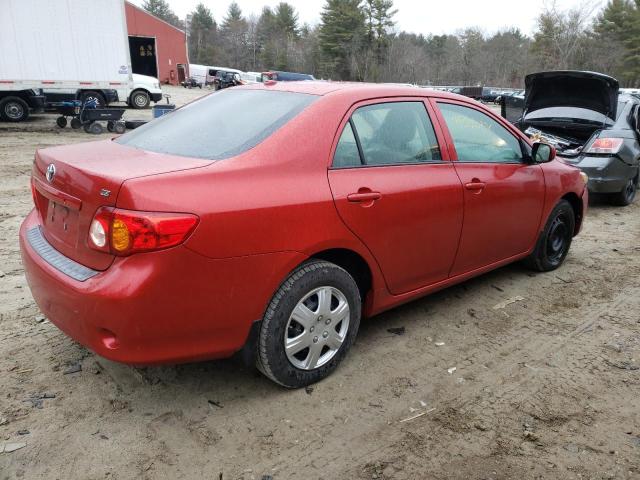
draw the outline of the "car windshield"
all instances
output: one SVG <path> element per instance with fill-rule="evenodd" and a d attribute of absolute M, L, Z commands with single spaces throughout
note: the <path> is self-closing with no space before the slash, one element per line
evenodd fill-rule
<path fill-rule="evenodd" d="M 116 139 L 117 143 L 152 152 L 181 156 L 217 160 L 236 156 L 258 145 L 319 97 L 312 95 L 286 92 L 255 90 L 229 89 L 211 94 L 150 122 Z"/>

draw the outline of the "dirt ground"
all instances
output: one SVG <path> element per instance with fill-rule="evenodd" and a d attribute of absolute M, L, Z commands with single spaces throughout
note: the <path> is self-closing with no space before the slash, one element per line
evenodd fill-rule
<path fill-rule="evenodd" d="M 32 206 L 28 183 L 34 148 L 95 139 L 84 133 L 56 129 L 53 115 L 40 115 L 24 125 L 0 125 L 0 453 L 0 479 L 265 479 L 403 479 L 640 479 L 640 201 L 628 208 L 614 208 L 595 202 L 564 266 L 556 272 L 535 275 L 519 265 L 510 266 L 365 321 L 353 350 L 333 376 L 311 388 L 287 392 L 235 360 L 141 369 L 115 364 L 98 357 L 77 344 L 40 317 L 23 276 L 17 240 L 19 224 Z M 202 92 L 168 88 L 178 105 Z M 128 118 L 143 118 L 150 113 L 129 111 Z M 399 327 L 406 329 L 400 336 L 387 330 Z"/>

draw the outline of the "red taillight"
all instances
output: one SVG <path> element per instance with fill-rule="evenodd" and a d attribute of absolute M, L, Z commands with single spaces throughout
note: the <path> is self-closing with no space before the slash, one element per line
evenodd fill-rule
<path fill-rule="evenodd" d="M 587 148 L 586 153 L 603 154 L 608 154 L 612 155 L 617 154 L 620 150 L 623 144 L 623 138 L 598 138 Z"/>
<path fill-rule="evenodd" d="M 89 245 L 94 249 L 125 257 L 134 253 L 147 252 L 169 248 L 181 244 L 191 233 L 199 221 L 198 217 L 191 214 L 156 212 L 143 212 L 103 207 L 97 211 L 90 228 L 89 237 Z"/>

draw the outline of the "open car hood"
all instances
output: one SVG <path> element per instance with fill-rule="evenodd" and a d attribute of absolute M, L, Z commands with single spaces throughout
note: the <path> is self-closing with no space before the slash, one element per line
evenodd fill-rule
<path fill-rule="evenodd" d="M 525 114 L 537 110 L 550 107 L 572 107 L 588 109 L 601 113 L 615 121 L 618 100 L 619 84 L 616 79 L 599 73 L 579 71 L 550 71 L 530 74 L 525 77 Z"/>

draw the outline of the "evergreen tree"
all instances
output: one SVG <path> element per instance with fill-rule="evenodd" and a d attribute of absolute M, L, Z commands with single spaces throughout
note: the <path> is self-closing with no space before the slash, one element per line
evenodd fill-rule
<path fill-rule="evenodd" d="M 358 60 L 364 49 L 366 37 L 366 17 L 361 5 L 361 0 L 327 0 L 321 15 L 321 23 L 319 33 L 319 44 L 323 57 L 323 73 L 329 76 L 335 76 L 339 79 L 344 80 L 362 79 L 363 75 Z"/>
<path fill-rule="evenodd" d="M 616 76 L 624 85 L 637 86 L 640 75 L 640 11 L 638 6 L 639 2 L 635 2 L 628 0 L 610 0 L 596 19 L 594 23 L 594 49 L 599 61 L 608 60 L 609 73 Z"/>
<path fill-rule="evenodd" d="M 216 50 L 214 46 L 216 42 L 216 32 L 217 26 L 211 12 L 203 3 L 199 3 L 191 15 L 191 20 L 188 40 L 189 56 L 192 63 L 199 64 L 211 65 L 215 63 Z"/>
<path fill-rule="evenodd" d="M 257 23 L 257 32 L 260 51 L 260 57 L 262 64 L 267 69 L 274 68 L 276 62 L 277 52 L 277 48 L 274 42 L 274 38 L 277 32 L 275 15 L 269 6 L 265 6 L 262 11 Z"/>
<path fill-rule="evenodd" d="M 249 53 L 248 30 L 248 22 L 244 17 L 238 4 L 234 1 L 229 6 L 226 17 L 224 18 L 220 28 L 220 40 L 224 50 L 223 60 L 226 66 L 238 69 L 245 69 L 249 64 Z"/>
<path fill-rule="evenodd" d="M 385 51 L 389 44 L 390 38 L 390 31 L 395 24 L 393 18 L 397 12 L 397 9 L 393 9 L 393 0 L 365 0 L 364 7 L 364 11 L 367 21 L 367 38 L 376 60 L 378 64 L 383 63 Z"/>
<path fill-rule="evenodd" d="M 158 18 L 159 18 L 181 29 L 184 29 L 184 24 L 172 10 L 166 0 L 143 0 L 142 8 Z"/>

